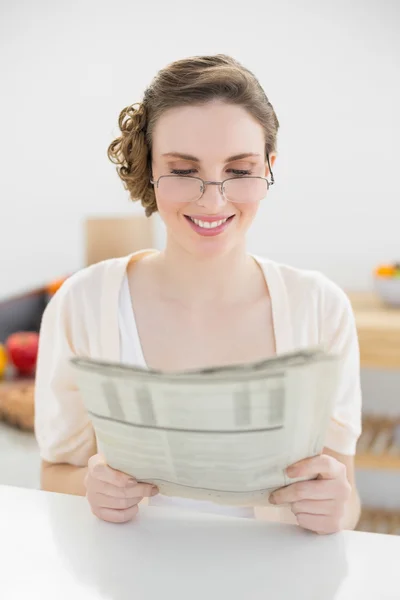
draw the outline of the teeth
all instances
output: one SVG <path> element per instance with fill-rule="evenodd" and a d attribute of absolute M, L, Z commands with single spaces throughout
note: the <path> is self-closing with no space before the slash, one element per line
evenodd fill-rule
<path fill-rule="evenodd" d="M 215 228 L 221 225 L 227 221 L 227 218 L 226 218 L 222 220 L 211 222 L 206 222 L 196 219 L 190 217 L 193 222 L 197 225 L 203 228 Z"/>

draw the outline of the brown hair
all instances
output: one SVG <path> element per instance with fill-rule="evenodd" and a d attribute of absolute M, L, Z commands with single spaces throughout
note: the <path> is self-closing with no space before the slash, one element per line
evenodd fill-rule
<path fill-rule="evenodd" d="M 263 89 L 253 73 L 229 56 L 220 55 L 193 57 L 176 61 L 167 66 L 158 73 L 144 93 L 143 102 L 123 108 L 119 116 L 119 127 L 122 134 L 112 142 L 108 149 L 108 157 L 113 163 L 118 165 L 117 171 L 132 200 L 140 199 L 148 217 L 157 210 L 154 188 L 150 182 L 151 170 L 152 133 L 156 122 L 164 112 L 171 108 L 184 105 L 200 105 L 209 101 L 219 99 L 231 104 L 241 105 L 262 125 L 265 135 L 265 147 L 266 155 L 276 150 L 276 141 L 279 124 L 276 114 Z"/>

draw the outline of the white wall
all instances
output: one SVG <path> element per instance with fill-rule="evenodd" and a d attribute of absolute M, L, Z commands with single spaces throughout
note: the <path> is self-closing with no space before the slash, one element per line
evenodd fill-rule
<path fill-rule="evenodd" d="M 41 0 L 2 4 L 0 11 L 0 67 L 1 71 L 0 150 L 0 298 L 81 267 L 83 259 L 82 219 L 89 214 L 129 213 L 134 210 L 105 152 L 116 130 L 117 117 L 122 107 L 141 99 L 141 92 L 157 70 L 170 61 L 190 54 L 224 52 L 232 54 L 258 74 L 281 122 L 275 184 L 250 235 L 250 250 L 296 265 L 320 269 L 347 288 L 369 288 L 371 268 L 380 261 L 400 260 L 399 226 L 400 220 L 399 170 L 400 110 L 399 68 L 400 64 L 399 3 L 379 0 L 321 2 L 314 0 L 299 2 L 183 2 L 87 1 L 53 2 Z"/>

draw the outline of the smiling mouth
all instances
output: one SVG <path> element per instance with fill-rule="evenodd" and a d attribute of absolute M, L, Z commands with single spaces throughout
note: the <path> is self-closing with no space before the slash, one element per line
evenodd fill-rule
<path fill-rule="evenodd" d="M 234 215 L 232 215 L 223 219 L 219 220 L 211 221 L 202 221 L 202 220 L 185 215 L 185 217 L 199 227 L 205 229 L 213 229 L 221 226 L 227 222 L 233 219 Z"/>

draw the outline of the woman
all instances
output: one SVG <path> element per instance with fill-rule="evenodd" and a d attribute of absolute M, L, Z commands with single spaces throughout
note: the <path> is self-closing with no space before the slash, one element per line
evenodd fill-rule
<path fill-rule="evenodd" d="M 246 254 L 245 235 L 273 181 L 278 121 L 273 108 L 254 75 L 230 57 L 219 55 L 192 58 L 175 62 L 159 72 L 147 90 L 141 104 L 125 108 L 119 116 L 120 135 L 107 150 L 133 200 L 140 198 L 148 216 L 158 210 L 167 230 L 166 248 L 161 252 L 151 250 L 89 266 L 70 278 L 49 304 L 42 321 L 36 391 L 36 433 L 43 461 L 42 482 L 43 489 L 76 494 L 86 494 L 93 512 L 102 519 L 115 522 L 129 521 L 137 514 L 139 501 L 150 496 L 150 503 L 183 505 L 194 509 L 220 511 L 216 505 L 160 497 L 151 485 L 141 484 L 107 466 L 97 451 L 94 433 L 69 369 L 68 359 L 75 354 L 168 370 L 175 370 L 250 361 L 320 343 L 342 356 L 342 379 L 322 456 L 303 460 L 288 471 L 289 476 L 307 477 L 311 480 L 292 484 L 274 493 L 269 501 L 282 509 L 256 507 L 255 512 L 270 518 L 297 522 L 300 526 L 323 534 L 355 526 L 359 513 L 359 501 L 354 481 L 354 451 L 360 431 L 360 397 L 358 345 L 353 316 L 346 295 L 322 274 L 292 268 Z M 235 509 L 224 507 L 225 512 L 253 517 L 253 508 Z"/>

